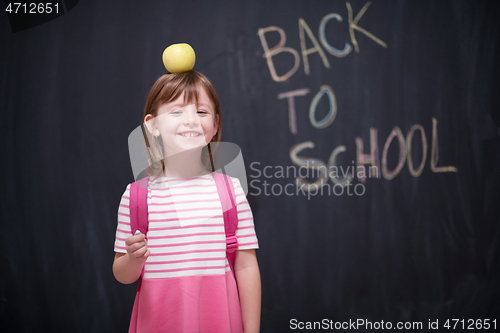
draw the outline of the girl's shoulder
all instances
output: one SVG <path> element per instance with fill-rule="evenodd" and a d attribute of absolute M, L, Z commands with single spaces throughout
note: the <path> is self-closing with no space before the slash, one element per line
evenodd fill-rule
<path fill-rule="evenodd" d="M 169 185 L 177 185 L 182 183 L 189 182 L 195 183 L 198 182 L 215 181 L 214 175 L 212 173 L 208 173 L 199 176 L 187 178 L 181 178 L 158 176 L 151 176 L 147 177 L 147 184 L 149 189 L 162 188 Z M 241 188 L 242 184 L 239 178 L 227 175 L 224 176 L 228 178 L 232 181 L 234 188 Z M 144 186 L 146 181 L 144 178 L 135 182 L 136 184 Z M 127 186 L 127 190 L 129 190 L 133 182 Z"/>

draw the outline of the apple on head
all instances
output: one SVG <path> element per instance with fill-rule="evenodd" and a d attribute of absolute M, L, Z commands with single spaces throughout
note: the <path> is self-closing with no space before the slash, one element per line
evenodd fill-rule
<path fill-rule="evenodd" d="M 188 71 L 193 69 L 196 60 L 196 56 L 193 48 L 189 44 L 185 43 L 181 43 L 177 44 L 173 44 L 167 47 L 164 51 L 162 57 L 163 63 L 166 69 L 171 73 L 176 73 Z"/>

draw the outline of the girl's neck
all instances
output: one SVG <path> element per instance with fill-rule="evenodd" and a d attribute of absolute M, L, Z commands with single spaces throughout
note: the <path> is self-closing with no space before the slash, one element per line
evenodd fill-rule
<path fill-rule="evenodd" d="M 184 152 L 169 156 L 164 160 L 165 169 L 164 174 L 165 177 L 182 178 L 189 178 L 198 176 L 203 175 L 209 173 L 206 168 L 203 164 L 201 158 L 201 150 L 197 151 L 190 151 Z"/>

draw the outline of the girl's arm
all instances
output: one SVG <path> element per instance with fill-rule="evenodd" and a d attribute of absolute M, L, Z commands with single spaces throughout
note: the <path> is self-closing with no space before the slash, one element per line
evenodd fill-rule
<path fill-rule="evenodd" d="M 235 264 L 235 273 L 240 300 L 244 332 L 249 333 L 260 332 L 261 300 L 261 287 L 260 274 L 256 256 L 255 249 L 250 250 L 240 250 L 236 251 Z"/>
<path fill-rule="evenodd" d="M 113 265 L 113 274 L 118 281 L 124 284 L 129 284 L 138 280 L 141 274 L 142 268 L 150 253 L 147 247 L 144 234 L 137 235 L 131 236 L 125 240 L 127 253 L 116 253 Z"/>

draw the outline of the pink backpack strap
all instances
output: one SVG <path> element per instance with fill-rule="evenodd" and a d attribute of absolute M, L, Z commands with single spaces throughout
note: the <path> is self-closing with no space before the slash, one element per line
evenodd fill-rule
<path fill-rule="evenodd" d="M 235 234 L 238 222 L 236 202 L 233 184 L 230 177 L 221 173 L 213 172 L 212 174 L 215 181 L 219 197 L 221 202 L 223 213 L 226 237 L 226 248 L 228 260 L 232 271 L 234 272 L 235 251 L 239 245 Z"/>
<path fill-rule="evenodd" d="M 130 200 L 129 204 L 130 212 L 130 223 L 131 229 L 132 235 L 138 230 L 145 235 L 147 235 L 148 229 L 148 209 L 147 200 L 149 177 L 145 177 L 131 184 L 130 191 Z M 144 267 L 143 267 L 137 288 L 136 290 L 139 291 L 141 286 L 142 278 L 144 274 Z"/>
<path fill-rule="evenodd" d="M 147 199 L 148 183 L 149 177 L 145 177 L 131 184 L 130 191 L 130 222 L 132 234 L 137 230 L 146 235 L 148 230 L 148 210 Z"/>

